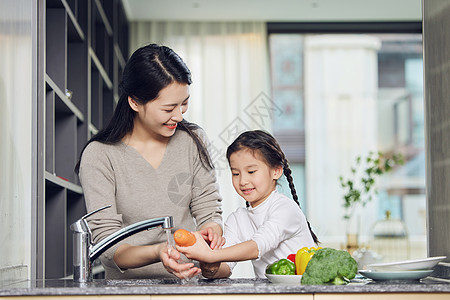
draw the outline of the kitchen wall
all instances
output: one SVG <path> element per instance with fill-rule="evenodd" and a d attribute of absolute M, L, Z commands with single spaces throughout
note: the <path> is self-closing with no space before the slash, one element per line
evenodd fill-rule
<path fill-rule="evenodd" d="M 33 80 L 33 74 L 35 70 L 35 62 L 33 58 L 33 52 L 35 48 L 33 29 L 37 28 L 33 24 L 36 17 L 35 9 L 36 5 L 33 0 L 8 0 L 1 1 L 0 18 L 0 160 L 0 281 L 26 279 L 30 277 L 30 271 L 32 247 L 32 170 L 33 153 L 32 148 L 32 132 L 33 106 L 36 102 L 36 98 L 33 92 L 35 84 Z"/>
<path fill-rule="evenodd" d="M 446 255 L 450 261 L 450 153 L 450 53 L 449 49 L 450 43 L 450 2 L 446 0 L 423 0 L 423 33 L 424 55 L 425 94 L 426 144 L 427 158 L 426 156 L 427 172 L 428 235 L 428 252 L 430 256 Z"/>

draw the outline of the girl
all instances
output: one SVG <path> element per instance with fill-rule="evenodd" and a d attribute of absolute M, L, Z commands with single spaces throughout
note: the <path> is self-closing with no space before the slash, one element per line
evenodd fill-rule
<path fill-rule="evenodd" d="M 216 263 L 214 268 L 210 268 L 204 276 L 212 278 L 228 277 L 237 261 L 252 260 L 256 277 L 263 278 L 267 265 L 287 256 L 303 247 L 311 247 L 319 242 L 299 206 L 298 199 L 288 163 L 277 141 L 269 134 L 263 131 L 257 130 L 242 133 L 227 149 L 227 158 L 231 169 L 233 186 L 238 194 L 246 200 L 248 208 L 240 208 L 230 215 L 225 224 L 224 235 L 226 242 L 223 249 L 210 249 L 198 233 L 194 233 L 198 239 L 192 247 L 176 247 L 189 258 L 212 264 Z M 294 201 L 283 195 L 276 190 L 277 181 L 283 174 L 286 176 Z"/>
<path fill-rule="evenodd" d="M 189 86 L 191 82 L 190 71 L 180 57 L 168 47 L 151 44 L 136 50 L 125 65 L 121 85 L 121 95 L 110 123 L 89 141 L 82 153 L 77 169 L 84 194 L 88 212 L 107 205 L 113 206 L 91 216 L 88 220 L 95 243 L 125 226 L 147 219 L 169 215 L 173 216 L 176 226 L 199 231 L 214 249 L 222 235 L 221 201 L 212 164 L 205 146 L 206 138 L 204 131 L 194 124 L 182 119 L 190 100 Z M 201 271 L 191 263 L 183 264 L 176 263 L 180 255 L 177 251 L 168 251 L 166 233 L 160 229 L 133 235 L 113 246 L 100 256 L 107 279 L 174 277 L 166 271 L 182 278 L 194 276 Z"/>

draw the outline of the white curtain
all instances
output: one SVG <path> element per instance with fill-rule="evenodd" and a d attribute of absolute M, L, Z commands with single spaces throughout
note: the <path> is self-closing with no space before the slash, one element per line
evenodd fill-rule
<path fill-rule="evenodd" d="M 36 230 L 34 225 L 35 219 L 32 214 L 36 213 L 36 209 L 32 209 L 36 197 L 33 177 L 36 177 L 35 165 L 38 155 L 35 151 L 36 120 L 34 115 L 37 104 L 36 62 L 35 55 L 36 43 L 35 39 L 33 10 L 38 5 L 29 0 L 1 1 L 0 20 L 0 82 L 0 226 L 0 282 L 6 281 L 13 282 L 32 279 L 34 261 L 38 258 L 35 254 L 35 243 L 33 239 Z"/>
<path fill-rule="evenodd" d="M 244 200 L 240 198 L 234 190 L 231 183 L 231 177 L 225 155 L 226 148 L 242 131 L 252 129 L 263 129 L 271 131 L 272 112 L 271 108 L 268 54 L 266 26 L 264 22 L 156 22 L 134 22 L 130 24 L 130 48 L 131 52 L 144 45 L 151 43 L 155 43 L 169 46 L 182 57 L 192 72 L 193 82 L 191 86 L 191 99 L 189 109 L 185 116 L 187 120 L 199 124 L 207 133 L 210 140 L 209 150 L 216 168 L 223 201 L 224 219 L 238 207 L 245 205 Z M 233 277 L 254 277 L 251 263 L 239 263 L 233 273 Z"/>

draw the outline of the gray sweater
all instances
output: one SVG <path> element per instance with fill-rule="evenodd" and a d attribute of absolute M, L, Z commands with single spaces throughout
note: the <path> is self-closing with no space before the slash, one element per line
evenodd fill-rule
<path fill-rule="evenodd" d="M 221 225 L 222 221 L 221 199 L 216 181 L 214 170 L 209 170 L 204 167 L 200 159 L 197 148 L 192 138 L 185 132 L 178 129 L 170 139 L 162 161 L 158 168 L 154 169 L 135 149 L 121 142 L 115 145 L 109 145 L 97 142 L 90 143 L 86 148 L 82 156 L 79 175 L 85 198 L 86 206 L 88 212 L 110 204 L 113 206 L 95 214 L 88 219 L 95 243 L 125 226 L 147 219 L 170 215 L 174 217 L 175 229 L 182 228 L 193 231 L 208 222 L 215 222 Z M 121 270 L 115 264 L 113 258 L 115 252 L 119 245 L 125 243 L 132 245 L 146 245 L 167 241 L 166 234 L 161 228 L 157 228 L 130 236 L 112 247 L 99 257 L 106 271 L 106 278 L 111 279 L 138 278 L 166 278 L 174 276 L 166 271 L 161 262 L 140 268 Z M 205 137 L 203 130 L 197 130 L 201 137 Z"/>

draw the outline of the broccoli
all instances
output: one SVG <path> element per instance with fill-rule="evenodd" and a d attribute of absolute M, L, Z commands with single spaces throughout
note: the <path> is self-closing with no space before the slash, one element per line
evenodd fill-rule
<path fill-rule="evenodd" d="M 324 248 L 317 251 L 310 260 L 300 282 L 305 285 L 318 285 L 327 284 L 338 285 L 345 284 L 350 280 L 354 278 L 358 270 L 357 262 L 354 259 L 347 251 L 328 248 Z"/>

